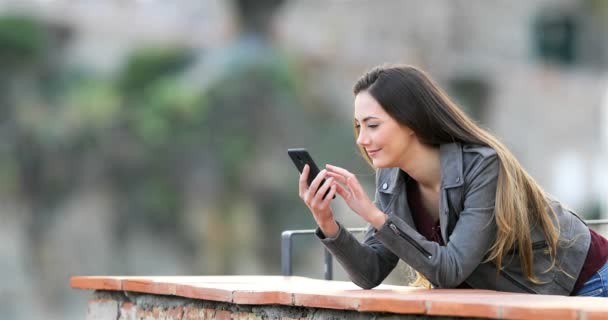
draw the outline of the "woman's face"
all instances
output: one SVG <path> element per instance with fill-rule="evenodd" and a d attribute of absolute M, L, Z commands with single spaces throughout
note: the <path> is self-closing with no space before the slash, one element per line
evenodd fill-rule
<path fill-rule="evenodd" d="M 416 140 L 413 130 L 400 124 L 388 114 L 374 98 L 366 91 L 361 91 L 355 98 L 354 106 L 355 112 L 354 118 L 355 124 L 359 133 L 356 142 L 366 150 L 376 168 L 400 167 L 404 159 L 408 159 L 408 154 L 411 153 L 412 147 Z"/>

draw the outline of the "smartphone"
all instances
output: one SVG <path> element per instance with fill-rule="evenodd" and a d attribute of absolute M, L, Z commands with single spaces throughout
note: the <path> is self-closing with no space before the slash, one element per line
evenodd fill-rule
<path fill-rule="evenodd" d="M 300 173 L 303 171 L 305 164 L 309 165 L 308 184 L 310 186 L 315 178 L 319 173 L 320 171 L 316 164 L 308 152 L 305 148 L 288 148 L 288 153 L 293 162 Z M 320 188 L 325 181 L 325 178 L 318 187 Z M 329 188 L 325 194 L 329 193 L 330 189 Z M 335 200 L 335 195 L 333 197 Z"/>

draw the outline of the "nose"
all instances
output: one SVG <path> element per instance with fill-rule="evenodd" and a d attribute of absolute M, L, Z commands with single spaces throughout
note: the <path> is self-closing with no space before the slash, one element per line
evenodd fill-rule
<path fill-rule="evenodd" d="M 364 130 L 360 130 L 357 138 L 356 143 L 361 146 L 364 146 L 369 145 L 370 141 L 369 137 L 364 133 Z"/>

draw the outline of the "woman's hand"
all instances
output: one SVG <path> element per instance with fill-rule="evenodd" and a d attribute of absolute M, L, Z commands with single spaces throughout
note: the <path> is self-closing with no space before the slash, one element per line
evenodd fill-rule
<path fill-rule="evenodd" d="M 330 203 L 336 192 L 336 185 L 333 178 L 328 178 L 323 185 L 319 186 L 323 180 L 327 175 L 327 170 L 321 170 L 309 187 L 307 182 L 310 169 L 308 165 L 306 164 L 302 171 L 299 181 L 299 196 L 305 203 L 312 213 L 313 217 L 326 237 L 333 237 L 339 232 L 339 227 L 334 218 Z"/>
<path fill-rule="evenodd" d="M 342 168 L 330 165 L 326 165 L 327 174 L 330 178 L 334 178 L 337 182 L 332 183 L 335 184 L 337 193 L 341 196 L 352 210 L 377 229 L 378 229 L 386 222 L 386 215 L 382 212 L 374 205 L 365 192 L 355 175 Z"/>

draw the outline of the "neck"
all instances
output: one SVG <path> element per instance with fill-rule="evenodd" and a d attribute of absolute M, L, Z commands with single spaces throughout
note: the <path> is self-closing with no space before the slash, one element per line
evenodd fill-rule
<path fill-rule="evenodd" d="M 439 191 L 441 183 L 441 168 L 439 148 L 417 143 L 411 153 L 402 160 L 399 167 L 417 182 L 422 188 L 437 191 Z"/>

